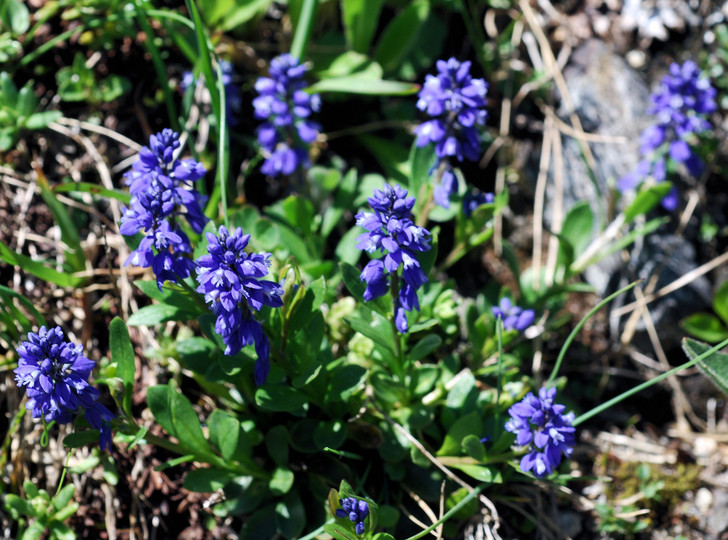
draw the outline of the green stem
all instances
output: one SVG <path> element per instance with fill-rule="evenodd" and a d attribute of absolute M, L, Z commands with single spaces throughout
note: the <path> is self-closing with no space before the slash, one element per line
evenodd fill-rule
<path fill-rule="evenodd" d="M 146 36 L 145 44 L 152 58 L 152 60 L 159 83 L 162 89 L 170 123 L 174 131 L 179 132 L 180 130 L 179 121 L 171 90 L 169 84 L 169 80 L 165 66 L 155 42 L 155 35 L 147 19 L 148 17 L 145 9 L 143 0 L 135 0 L 136 13 L 136 17 L 140 25 Z"/>
<path fill-rule="evenodd" d="M 334 523 L 334 520 L 331 520 L 326 523 L 314 531 L 303 537 L 299 538 L 299 540 L 314 540 L 316 537 L 324 532 L 324 526 L 329 523 Z"/>
<path fill-rule="evenodd" d="M 479 495 L 483 488 L 483 485 L 477 487 L 454 506 L 437 521 L 427 528 L 420 532 L 406 539 L 407 540 L 416 540 L 427 535 L 441 524 L 445 522 L 467 504 L 474 498 Z"/>
<path fill-rule="evenodd" d="M 399 276 L 393 274 L 391 279 L 390 292 L 392 299 L 392 316 L 390 320 L 393 334 L 395 361 L 395 374 L 404 385 L 405 381 L 403 349 L 401 339 L 401 335 L 396 325 L 397 307 L 397 300 L 399 292 Z"/>
<path fill-rule="evenodd" d="M 291 46 L 291 55 L 301 61 L 303 61 L 310 38 L 312 33 L 313 25 L 318 4 L 318 0 L 303 0 L 303 3 L 298 23 Z"/>
<path fill-rule="evenodd" d="M 497 344 L 498 355 L 497 366 L 497 385 L 495 409 L 496 411 L 496 418 L 495 425 L 498 426 L 498 431 L 494 436 L 494 440 L 500 436 L 500 428 L 501 424 L 500 417 L 501 412 L 500 409 L 500 401 L 502 385 L 502 362 L 503 356 L 502 351 L 503 347 L 502 343 L 503 321 L 499 316 L 496 320 Z"/>
<path fill-rule="evenodd" d="M 226 97 L 221 68 L 218 62 L 216 66 L 217 78 L 217 87 L 218 97 L 220 104 L 218 120 L 219 133 L 218 148 L 218 164 L 217 168 L 221 199 L 224 225 L 229 229 L 229 223 L 227 197 L 227 180 L 229 169 L 229 153 L 230 143 L 227 131 L 227 116 Z"/>
<path fill-rule="evenodd" d="M 68 467 L 68 463 L 70 459 L 72 449 L 69 449 L 69 451 L 67 454 L 61 475 L 56 493 L 56 497 L 59 494 L 63 486 L 65 479 L 66 474 Z"/>
<path fill-rule="evenodd" d="M 216 119 L 220 119 L 220 110 L 221 106 L 218 92 L 216 91 L 216 84 L 211 59 L 214 55 L 213 49 L 205 32 L 204 24 L 200 16 L 194 0 L 186 0 L 186 4 L 189 12 L 192 16 L 194 28 L 196 33 L 197 44 L 201 63 L 202 73 L 210 96 L 213 113 Z"/>
<path fill-rule="evenodd" d="M 177 13 L 164 10 L 151 9 L 146 12 L 147 16 L 159 19 L 166 18 L 181 23 L 185 25 L 192 30 L 195 31 L 195 26 L 190 20 L 183 16 Z"/>
<path fill-rule="evenodd" d="M 675 374 L 683 370 L 691 367 L 700 361 L 713 354 L 728 344 L 728 338 L 704 353 L 685 363 L 659 375 L 619 395 L 604 403 L 581 415 L 574 420 L 573 425 L 576 426 L 580 424 L 623 400 Z"/>
<path fill-rule="evenodd" d="M 621 294 L 628 291 L 638 284 L 641 280 L 638 280 L 621 289 L 604 299 L 593 308 L 587 314 L 576 326 L 572 331 L 564 343 L 555 364 L 551 374 L 548 380 L 544 386 L 547 387 L 551 385 L 557 376 L 559 370 L 568 349 L 578 333 L 587 321 L 598 311 L 612 300 Z"/>

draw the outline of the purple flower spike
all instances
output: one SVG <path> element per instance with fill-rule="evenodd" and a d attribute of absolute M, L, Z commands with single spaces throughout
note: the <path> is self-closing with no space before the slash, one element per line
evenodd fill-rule
<path fill-rule="evenodd" d="M 435 202 L 448 209 L 451 196 L 458 192 L 458 181 L 452 169 L 452 161 L 477 161 L 479 157 L 480 145 L 477 127 L 484 125 L 487 115 L 485 109 L 488 84 L 482 79 L 473 79 L 470 74 L 471 61 L 459 63 L 454 57 L 446 61 L 440 59 L 437 63 L 438 75 L 427 75 L 424 85 L 418 95 L 417 108 L 432 118 L 422 124 L 415 130 L 417 146 L 422 147 L 431 144 L 435 145 L 436 160 L 433 169 L 442 161 L 448 163 L 434 192 Z"/>
<path fill-rule="evenodd" d="M 368 283 L 363 296 L 366 301 L 370 301 L 386 294 L 390 287 L 392 275 L 402 275 L 395 304 L 395 323 L 398 330 L 405 334 L 409 328 L 405 311 L 419 310 L 417 291 L 427 278 L 416 257 L 416 253 L 430 250 L 429 238 L 430 234 L 425 228 L 415 225 L 411 211 L 415 203 L 415 197 L 407 197 L 407 191 L 397 185 L 393 187 L 386 185 L 383 190 L 374 189 L 374 195 L 368 199 L 374 212 L 361 212 L 356 215 L 356 223 L 368 231 L 357 238 L 357 247 L 370 253 L 381 251 L 385 253 L 383 258 L 370 261 L 361 273 L 361 281 Z"/>
<path fill-rule="evenodd" d="M 336 510 L 336 517 L 341 518 L 347 518 L 353 523 L 355 523 L 355 530 L 357 535 L 363 535 L 365 531 L 365 524 L 364 522 L 370 511 L 368 503 L 362 500 L 359 500 L 353 497 L 347 497 L 339 501 L 341 508 Z"/>
<path fill-rule="evenodd" d="M 666 157 L 677 163 L 683 163 L 691 176 L 700 176 L 704 167 L 702 160 L 691 148 L 690 143 L 695 136 L 711 128 L 707 116 L 717 109 L 715 101 L 716 91 L 693 61 L 687 61 L 681 65 L 674 63 L 670 66 L 669 74 L 663 78 L 658 89 L 651 96 L 652 105 L 647 111 L 656 116 L 657 123 L 644 130 L 641 137 L 641 151 L 643 159 L 634 171 L 629 173 L 619 180 L 618 186 L 621 191 L 634 189 L 651 174 L 656 182 L 663 182 L 666 177 Z M 678 204 L 678 192 L 674 189 L 662 200 L 662 205 L 668 210 L 674 210 Z"/>
<path fill-rule="evenodd" d="M 268 377 L 270 345 L 264 330 L 253 314 L 264 306 L 281 307 L 283 290 L 278 283 L 261 279 L 268 275 L 271 253 L 248 253 L 244 251 L 250 239 L 250 234 L 244 234 L 240 226 L 231 233 L 225 226 L 220 226 L 218 236 L 207 232 L 208 246 L 208 255 L 204 255 L 197 259 L 197 280 L 199 284 L 197 291 L 203 294 L 216 316 L 215 331 L 221 336 L 226 347 L 224 353 L 233 357 L 245 346 L 254 345 L 258 357 L 254 371 L 256 384 L 262 385 Z"/>
<path fill-rule="evenodd" d="M 320 98 L 318 94 L 309 94 L 303 90 L 308 86 L 303 78 L 308 68 L 288 53 L 272 59 L 269 70 L 269 77 L 260 77 L 254 86 L 259 96 L 253 100 L 256 118 L 265 121 L 258 129 L 258 140 L 266 155 L 266 159 L 261 169 L 264 174 L 272 176 L 290 175 L 300 168 L 309 166 L 307 146 L 317 138 L 320 126 L 309 119 L 313 112 L 318 112 L 320 108 Z"/>
<path fill-rule="evenodd" d="M 48 331 L 44 325 L 37 334 L 32 332 L 28 334 L 28 341 L 21 343 L 17 350 L 20 359 L 18 365 L 14 370 L 16 383 L 20 387 L 25 386 L 29 400 L 26 404 L 26 409 L 32 411 L 33 418 L 44 418 L 46 422 L 54 421 L 59 424 L 71 423 L 75 417 L 83 413 L 91 427 L 100 431 L 100 447 L 111 451 L 111 420 L 117 417 L 98 401 L 99 391 L 87 382 L 95 363 L 83 355 L 83 347 L 66 341 L 62 330 L 58 326 Z"/>
<path fill-rule="evenodd" d="M 520 466 L 523 472 L 532 471 L 534 475 L 540 478 L 553 472 L 561 464 L 562 456 L 571 457 L 575 443 L 575 429 L 572 425 L 574 418 L 573 413 L 563 414 L 565 406 L 555 403 L 556 388 L 541 388 L 537 397 L 530 391 L 522 401 L 513 405 L 508 411 L 511 418 L 505 425 L 506 430 L 516 434 L 516 445 L 527 447 L 530 451 L 521 459 Z"/>
<path fill-rule="evenodd" d="M 509 298 L 505 297 L 501 299 L 499 306 L 493 306 L 491 309 L 496 318 L 500 318 L 503 322 L 503 328 L 506 330 L 515 330 L 522 332 L 533 324 L 535 317 L 535 312 L 530 309 L 524 309 L 514 305 Z"/>
<path fill-rule="evenodd" d="M 139 154 L 139 158 L 126 176 L 126 182 L 132 195 L 130 208 L 123 208 L 120 231 L 123 235 L 132 236 L 139 232 L 144 232 L 145 236 L 135 251 L 130 254 L 124 264 L 132 264 L 143 267 L 152 267 L 160 291 L 166 279 L 173 282 L 189 276 L 194 264 L 189 255 L 193 252 L 189 239 L 177 222 L 178 216 L 185 216 L 190 226 L 195 232 L 200 233 L 208 221 L 201 209 L 207 199 L 197 192 L 188 188 L 188 182 L 198 181 L 206 172 L 203 166 L 192 159 L 180 160 L 173 155 L 180 146 L 178 134 L 169 128 L 150 137 L 149 146 L 143 147 Z"/>

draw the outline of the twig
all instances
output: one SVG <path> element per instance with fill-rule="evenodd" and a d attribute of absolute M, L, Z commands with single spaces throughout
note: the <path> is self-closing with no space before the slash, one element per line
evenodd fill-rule
<path fill-rule="evenodd" d="M 646 294 L 643 299 L 631 303 L 614 310 L 611 314 L 614 317 L 620 317 L 669 294 L 688 284 L 703 275 L 720 266 L 728 261 L 728 252 L 727 252 L 694 269 L 655 292 L 650 294 Z"/>

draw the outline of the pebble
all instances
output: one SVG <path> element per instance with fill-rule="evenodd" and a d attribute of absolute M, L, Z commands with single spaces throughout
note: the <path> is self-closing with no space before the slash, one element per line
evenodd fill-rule
<path fill-rule="evenodd" d="M 711 491 L 705 487 L 701 487 L 697 492 L 695 496 L 695 505 L 702 514 L 707 514 L 712 506 L 713 502 L 713 496 Z"/>
<path fill-rule="evenodd" d="M 709 457 L 718 450 L 718 445 L 715 439 L 709 437 L 697 436 L 694 442 L 694 446 L 693 451 L 696 457 Z"/>

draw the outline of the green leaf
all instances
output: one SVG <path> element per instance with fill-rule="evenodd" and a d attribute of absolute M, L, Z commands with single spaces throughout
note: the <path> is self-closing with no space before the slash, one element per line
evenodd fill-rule
<path fill-rule="evenodd" d="M 36 512 L 34 508 L 29 502 L 14 494 L 9 493 L 5 495 L 5 508 L 8 509 L 12 517 L 17 520 L 21 516 L 36 517 Z"/>
<path fill-rule="evenodd" d="M 319 422 L 314 432 L 313 438 L 316 446 L 322 450 L 326 447 L 330 448 L 337 449 L 345 442 L 347 434 L 346 426 L 341 421 L 328 421 L 326 422 Z"/>
<path fill-rule="evenodd" d="M 352 531 L 347 530 L 342 524 L 338 523 L 325 523 L 324 526 L 324 531 L 334 538 L 336 540 L 358 540 L 358 536 Z"/>
<path fill-rule="evenodd" d="M 6 24 L 9 22 L 12 32 L 17 35 L 24 34 L 30 28 L 30 13 L 25 3 L 18 0 L 5 0 L 2 3 L 2 9 L 0 9 L 0 14 L 2 14 L 1 20 Z"/>
<path fill-rule="evenodd" d="M 158 385 L 147 388 L 147 404 L 158 424 L 172 436 L 176 436 L 170 410 L 170 394 L 175 391 L 171 386 L 165 385 Z"/>
<path fill-rule="evenodd" d="M 451 467 L 458 469 L 462 471 L 480 482 L 493 483 L 502 483 L 502 478 L 499 472 L 494 468 L 479 465 L 469 464 L 451 464 Z"/>
<path fill-rule="evenodd" d="M 240 532 L 239 540 L 269 540 L 276 537 L 276 523 L 275 504 L 270 504 L 252 514 L 252 515 L 246 518 L 243 526 Z"/>
<path fill-rule="evenodd" d="M 355 226 L 345 233 L 339 242 L 335 250 L 336 257 L 340 262 L 340 264 L 344 263 L 351 266 L 357 263 L 361 256 L 362 250 L 357 247 L 357 238 L 365 232 L 361 227 Z"/>
<path fill-rule="evenodd" d="M 203 434 L 198 416 L 188 399 L 181 393 L 170 387 L 170 413 L 172 425 L 175 434 L 181 445 L 191 450 L 200 458 L 210 457 L 212 453 L 208 444 Z"/>
<path fill-rule="evenodd" d="M 559 234 L 559 242 L 566 241 L 571 252 L 571 257 L 567 257 L 567 250 L 560 247 L 559 256 L 563 265 L 567 267 L 571 265 L 573 259 L 578 257 L 587 247 L 591 239 L 593 229 L 594 217 L 588 202 L 584 201 L 577 204 L 569 210 L 562 224 L 561 232 Z"/>
<path fill-rule="evenodd" d="M 420 360 L 428 355 L 439 347 L 442 343 L 442 339 L 437 334 L 428 334 L 415 344 L 415 345 L 408 353 L 409 358 L 414 361 Z"/>
<path fill-rule="evenodd" d="M 235 473 L 214 467 L 196 469 L 188 472 L 184 479 L 183 485 L 186 489 L 196 492 L 215 492 L 221 489 L 235 477 Z"/>
<path fill-rule="evenodd" d="M 131 401 L 135 376 L 135 357 L 132 345 L 126 325 L 121 318 L 115 317 L 111 322 L 109 330 L 109 345 L 112 362 L 117 363 L 117 374 L 122 379 L 124 386 L 123 409 L 131 417 Z"/>
<path fill-rule="evenodd" d="M 194 319 L 200 313 L 195 313 L 177 306 L 165 304 L 155 304 L 143 307 L 138 311 L 130 316 L 127 322 L 128 326 L 150 326 L 170 321 L 184 321 Z"/>
<path fill-rule="evenodd" d="M 28 272 L 45 281 L 51 282 L 62 287 L 76 288 L 84 283 L 87 278 L 82 278 L 76 277 L 68 273 L 59 272 L 40 263 L 35 261 L 28 257 L 13 251 L 5 244 L 0 241 L 0 259 L 9 264 L 18 266 Z"/>
<path fill-rule="evenodd" d="M 271 428 L 266 435 L 265 442 L 268 453 L 278 467 L 287 467 L 289 460 L 289 434 L 287 428 L 282 425 L 278 425 Z"/>
<path fill-rule="evenodd" d="M 348 93 L 364 95 L 389 96 L 405 96 L 414 94 L 418 92 L 421 87 L 417 84 L 397 81 L 376 79 L 371 79 L 360 76 L 347 76 L 321 80 L 308 87 L 307 92 L 312 93 L 322 93 L 331 92 Z"/>
<path fill-rule="evenodd" d="M 457 419 L 449 429 L 440 448 L 437 453 L 438 456 L 447 455 L 457 455 L 461 449 L 462 443 L 466 436 L 473 434 L 473 432 L 479 432 L 481 428 L 481 419 L 479 413 L 475 411 L 471 412 Z"/>
<path fill-rule="evenodd" d="M 286 468 L 277 467 L 275 470 L 269 482 L 269 489 L 274 496 L 278 496 L 286 494 L 292 488 L 295 478 L 294 473 Z"/>
<path fill-rule="evenodd" d="M 728 325 L 728 281 L 725 281 L 719 286 L 714 295 L 712 304 L 714 310 L 726 325 Z"/>
<path fill-rule="evenodd" d="M 360 53 L 367 53 L 369 49 L 376 30 L 383 2 L 383 0 L 342 0 L 341 4 L 342 20 L 347 41 L 353 50 Z"/>
<path fill-rule="evenodd" d="M 57 184 L 51 187 L 52 191 L 58 193 L 62 192 L 81 193 L 89 193 L 93 195 L 97 195 L 108 198 L 118 200 L 123 203 L 129 205 L 131 198 L 131 194 L 122 190 L 112 189 L 108 189 L 99 185 L 86 182 L 65 182 L 67 183 Z"/>
<path fill-rule="evenodd" d="M 70 248 L 65 251 L 66 259 L 74 272 L 79 272 L 86 269 L 85 260 L 85 254 L 81 244 L 77 226 L 74 222 L 66 208 L 56 197 L 55 193 L 49 189 L 47 179 L 40 174 L 38 178 L 38 183 L 43 200 L 45 201 L 61 231 L 61 240 Z"/>
<path fill-rule="evenodd" d="M 668 182 L 661 182 L 648 186 L 643 186 L 629 207 L 624 211 L 625 219 L 625 223 L 631 223 L 637 216 L 645 214 L 657 205 L 669 193 L 672 188 L 672 183 Z"/>
<path fill-rule="evenodd" d="M 473 434 L 468 434 L 462 441 L 462 449 L 467 455 L 478 461 L 483 461 L 485 458 L 485 448 L 479 437 Z"/>
<path fill-rule="evenodd" d="M 283 500 L 276 505 L 276 516 L 277 530 L 287 539 L 291 539 L 300 537 L 306 524 L 306 511 L 303 504 L 303 499 L 300 493 L 296 490 L 288 493 Z"/>
<path fill-rule="evenodd" d="M 255 400 L 257 405 L 266 411 L 279 412 L 291 412 L 301 410 L 307 403 L 307 397 L 297 390 L 288 386 L 274 385 L 268 385 L 257 389 L 255 395 Z"/>
<path fill-rule="evenodd" d="M 70 448 L 79 448 L 91 444 L 98 443 L 99 439 L 99 431 L 94 429 L 80 431 L 67 435 L 63 440 L 64 445 Z"/>
<path fill-rule="evenodd" d="M 18 95 L 18 90 L 11 77 L 7 72 L 0 72 L 0 104 L 3 104 L 9 108 L 14 110 Z"/>
<path fill-rule="evenodd" d="M 387 319 L 378 313 L 365 309 L 359 309 L 358 311 L 346 318 L 353 329 L 372 340 L 376 343 L 385 347 L 391 352 L 395 351 L 394 338 L 391 325 Z"/>
<path fill-rule="evenodd" d="M 416 41 L 421 28 L 430 13 L 430 0 L 415 0 L 388 24 L 377 44 L 375 56 L 375 60 L 381 64 L 385 71 L 391 71 L 398 68 L 409 52 Z"/>
<path fill-rule="evenodd" d="M 220 452 L 225 460 L 231 460 L 237 448 L 241 430 L 239 421 L 223 411 L 219 409 L 215 409 L 208 419 L 209 436 L 210 440 Z"/>
<path fill-rule="evenodd" d="M 36 112 L 28 116 L 25 122 L 24 127 L 31 130 L 38 130 L 46 128 L 50 123 L 56 121 L 62 117 L 62 113 L 58 111 L 42 111 L 40 112 Z"/>
<path fill-rule="evenodd" d="M 75 484 L 67 484 L 56 494 L 52 501 L 53 507 L 56 511 L 58 511 L 67 506 L 71 501 L 73 497 L 75 490 Z"/>
<path fill-rule="evenodd" d="M 691 335 L 711 343 L 717 343 L 728 338 L 728 329 L 718 318 L 711 314 L 700 312 L 691 315 L 681 321 L 681 326 Z"/>
<path fill-rule="evenodd" d="M 417 145 L 416 139 L 412 144 L 410 151 L 409 158 L 411 173 L 408 185 L 409 191 L 408 195 L 417 197 L 419 195 L 420 187 L 428 182 L 430 178 L 430 171 L 435 162 L 435 144 L 430 144 L 421 147 Z"/>
<path fill-rule="evenodd" d="M 724 392 L 728 394 L 728 354 L 715 352 L 699 361 L 698 360 L 697 365 L 702 372 L 719 388 Z M 689 359 L 694 359 L 710 350 L 710 346 L 701 342 L 692 339 L 684 338 L 682 344 L 683 349 Z"/>

